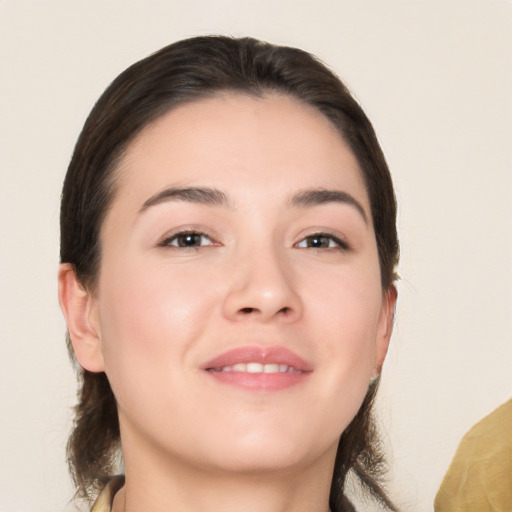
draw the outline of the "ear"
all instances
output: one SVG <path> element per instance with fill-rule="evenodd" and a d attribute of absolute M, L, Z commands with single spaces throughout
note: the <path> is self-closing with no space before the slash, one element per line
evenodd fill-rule
<path fill-rule="evenodd" d="M 99 372 L 104 371 L 104 365 L 101 347 L 101 333 L 96 299 L 80 284 L 71 263 L 60 264 L 58 276 L 58 293 L 60 306 L 66 321 L 70 338 L 72 343 L 76 358 L 83 369 L 93 372 Z"/>
<path fill-rule="evenodd" d="M 396 302 L 398 293 L 395 284 L 392 284 L 384 294 L 379 320 L 377 333 L 375 366 L 372 377 L 376 377 L 380 375 L 385 358 L 388 350 L 393 327 Z"/>

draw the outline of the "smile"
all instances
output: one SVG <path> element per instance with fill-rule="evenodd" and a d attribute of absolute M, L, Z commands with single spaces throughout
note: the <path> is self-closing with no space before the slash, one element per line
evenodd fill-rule
<path fill-rule="evenodd" d="M 216 381 L 222 384 L 237 387 L 249 391 L 262 391 L 266 392 L 279 391 L 296 385 L 305 381 L 313 371 L 312 365 L 290 350 L 283 347 L 271 347 L 245 346 L 230 350 L 219 355 L 202 366 L 203 370 Z"/>
<path fill-rule="evenodd" d="M 263 364 L 255 362 L 248 363 L 239 363 L 218 368 L 211 368 L 210 371 L 223 372 L 236 372 L 259 373 L 302 373 L 302 371 L 292 366 L 289 366 L 285 364 L 277 364 L 273 363 L 267 364 Z"/>

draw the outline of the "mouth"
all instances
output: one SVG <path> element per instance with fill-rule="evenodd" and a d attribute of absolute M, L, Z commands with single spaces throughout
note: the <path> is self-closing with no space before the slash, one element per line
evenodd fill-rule
<path fill-rule="evenodd" d="M 281 347 L 267 347 L 250 346 L 233 349 L 220 355 L 203 365 L 201 369 L 205 371 L 218 382 L 254 391 L 278 391 L 298 384 L 308 377 L 313 371 L 312 366 L 299 356 L 287 348 Z"/>
<path fill-rule="evenodd" d="M 255 362 L 251 362 L 249 363 L 239 363 L 218 368 L 208 368 L 208 371 L 228 372 L 232 372 L 261 373 L 272 374 L 279 373 L 302 373 L 302 371 L 294 367 L 283 364 L 271 363 L 263 364 Z"/>

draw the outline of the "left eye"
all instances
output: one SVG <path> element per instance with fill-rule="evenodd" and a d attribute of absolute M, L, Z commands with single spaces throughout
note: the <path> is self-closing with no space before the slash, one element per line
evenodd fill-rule
<path fill-rule="evenodd" d="M 179 233 L 163 241 L 162 246 L 167 246 L 185 248 L 192 248 L 210 245 L 212 244 L 212 240 L 206 235 L 202 233 L 190 232 L 182 232 L 184 233 Z"/>
<path fill-rule="evenodd" d="M 325 234 L 317 234 L 306 237 L 295 246 L 301 248 L 305 248 L 326 249 L 337 248 L 348 249 L 347 244 L 338 238 L 331 235 Z"/>

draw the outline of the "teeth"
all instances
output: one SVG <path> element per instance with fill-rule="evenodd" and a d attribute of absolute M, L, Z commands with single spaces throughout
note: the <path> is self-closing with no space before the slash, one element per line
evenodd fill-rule
<path fill-rule="evenodd" d="M 265 373 L 302 373 L 293 367 L 283 364 L 278 364 L 274 363 L 264 364 L 253 362 L 248 363 L 238 363 L 231 366 L 225 366 L 221 368 L 212 369 L 216 371 L 229 372 Z"/>
<path fill-rule="evenodd" d="M 280 369 L 278 364 L 265 364 L 263 367 L 263 372 L 266 373 L 277 373 L 281 370 Z"/>
<path fill-rule="evenodd" d="M 249 373 L 262 373 L 264 370 L 264 365 L 263 365 L 259 363 L 249 363 L 248 362 L 246 371 Z"/>

